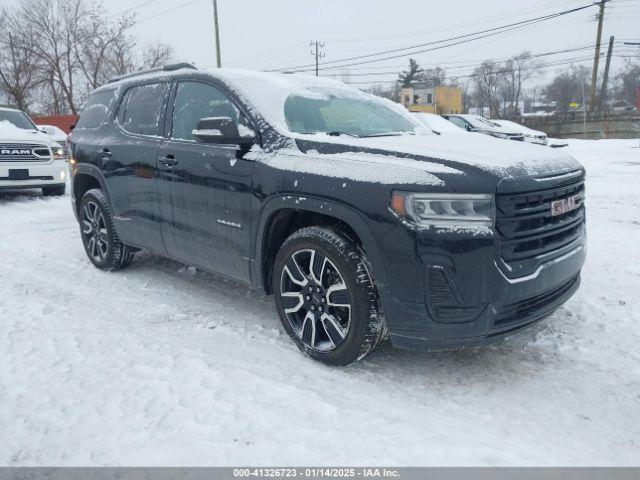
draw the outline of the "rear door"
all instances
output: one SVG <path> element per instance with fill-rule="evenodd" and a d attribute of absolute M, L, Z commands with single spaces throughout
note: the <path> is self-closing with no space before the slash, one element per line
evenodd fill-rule
<path fill-rule="evenodd" d="M 251 187 L 254 162 L 243 159 L 238 145 L 199 143 L 191 133 L 196 128 L 199 119 L 210 117 L 230 117 L 239 124 L 240 129 L 252 129 L 241 111 L 227 94 L 212 84 L 195 80 L 187 80 L 174 83 L 167 113 L 166 139 L 162 143 L 158 156 L 158 193 L 162 223 L 161 232 L 168 254 L 172 257 L 242 281 L 249 281 L 251 210 Z"/>
<path fill-rule="evenodd" d="M 150 249 L 160 253 L 165 253 L 160 230 L 159 211 L 157 200 L 156 169 L 156 161 L 161 140 L 161 133 L 164 122 L 164 113 L 169 87 L 168 82 L 154 82 L 130 87 L 126 92 L 118 108 L 116 123 L 117 127 L 113 129 L 108 137 L 104 138 L 97 154 L 104 161 L 104 171 L 114 210 L 117 231 L 121 239 L 125 243 Z"/>

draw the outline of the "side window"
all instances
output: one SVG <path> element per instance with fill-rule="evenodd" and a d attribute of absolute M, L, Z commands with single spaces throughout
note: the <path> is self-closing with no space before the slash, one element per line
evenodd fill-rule
<path fill-rule="evenodd" d="M 125 100 L 120 108 L 125 110 L 120 116 L 122 128 L 128 132 L 136 134 L 147 135 L 157 135 L 160 118 L 162 111 L 162 106 L 167 86 L 166 82 L 132 87 L 128 92 Z"/>
<path fill-rule="evenodd" d="M 211 85 L 199 82 L 186 82 L 178 83 L 172 116 L 172 125 L 171 138 L 185 140 L 196 140 L 191 133 L 197 126 L 198 121 L 203 118 L 212 117 L 230 117 L 236 122 L 241 133 L 247 130 L 243 127 L 250 128 L 238 109 L 224 92 Z"/>
<path fill-rule="evenodd" d="M 116 94 L 116 90 L 109 90 L 92 94 L 84 105 L 79 119 L 76 125 L 76 128 L 98 128 L 104 121 L 115 98 Z"/>
<path fill-rule="evenodd" d="M 466 129 L 466 122 L 463 120 L 457 117 L 449 117 L 448 119 L 457 126 L 461 128 Z"/>

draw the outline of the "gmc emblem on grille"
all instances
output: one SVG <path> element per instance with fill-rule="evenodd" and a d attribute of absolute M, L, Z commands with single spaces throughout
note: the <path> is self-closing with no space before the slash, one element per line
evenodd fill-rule
<path fill-rule="evenodd" d="M 14 155 L 32 155 L 33 153 L 32 149 L 0 149 L 0 155 L 5 155 L 9 156 Z"/>
<path fill-rule="evenodd" d="M 556 216 L 564 214 L 574 210 L 579 207 L 579 195 L 574 195 L 563 199 L 551 202 L 551 215 Z"/>

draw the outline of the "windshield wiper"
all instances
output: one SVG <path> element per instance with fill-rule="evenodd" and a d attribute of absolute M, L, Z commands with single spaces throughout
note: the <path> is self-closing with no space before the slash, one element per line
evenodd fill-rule
<path fill-rule="evenodd" d="M 368 135 L 364 135 L 360 138 L 382 137 L 385 136 L 399 136 L 404 134 L 405 133 L 412 133 L 410 132 L 384 132 L 382 133 L 372 134 Z"/>
<path fill-rule="evenodd" d="M 329 132 L 325 132 L 330 136 L 335 136 L 346 135 L 358 138 L 360 138 L 356 135 L 345 132 L 339 131 L 331 131 Z"/>

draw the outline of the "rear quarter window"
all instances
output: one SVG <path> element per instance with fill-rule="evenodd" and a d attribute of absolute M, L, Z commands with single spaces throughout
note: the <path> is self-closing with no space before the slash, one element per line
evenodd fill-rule
<path fill-rule="evenodd" d="M 124 102 L 122 102 L 118 116 L 122 128 L 128 132 L 141 135 L 158 135 L 159 126 L 164 98 L 167 88 L 167 83 L 155 83 L 131 87 L 127 92 Z"/>
<path fill-rule="evenodd" d="M 76 125 L 76 128 L 97 128 L 105 121 L 109 111 L 115 99 L 116 94 L 115 90 L 109 90 L 92 94 L 84 106 L 79 119 Z"/>

